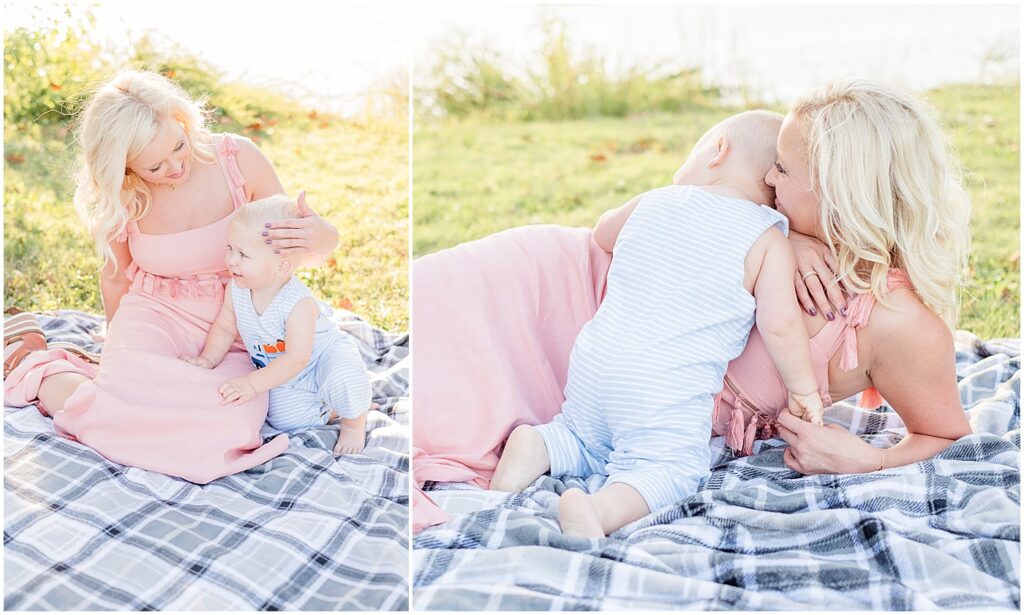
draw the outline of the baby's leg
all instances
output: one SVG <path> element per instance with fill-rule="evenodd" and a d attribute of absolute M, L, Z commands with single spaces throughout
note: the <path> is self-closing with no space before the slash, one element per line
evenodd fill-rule
<path fill-rule="evenodd" d="M 596 501 L 605 532 L 611 532 L 651 512 L 686 499 L 697 491 L 701 479 L 708 474 L 711 462 L 711 455 L 709 442 L 712 405 L 710 398 L 703 396 L 681 403 L 656 404 L 648 408 L 634 408 L 628 419 L 620 415 L 615 422 L 617 427 L 616 450 L 609 455 L 607 489 L 619 484 L 630 487 L 645 501 L 647 512 L 637 513 L 640 509 L 624 498 L 603 498 Z"/>
<path fill-rule="evenodd" d="M 587 476 L 603 470 L 603 461 L 597 459 L 566 421 L 564 414 L 559 414 L 549 423 L 534 427 L 522 425 L 516 428 L 505 447 L 490 486 L 494 490 L 520 492 L 547 471 L 553 476 Z"/>
<path fill-rule="evenodd" d="M 267 421 L 273 428 L 287 432 L 291 432 L 321 425 L 323 421 L 320 417 L 323 404 L 318 394 L 304 387 L 285 384 L 274 388 L 269 391 L 269 401 Z"/>
<path fill-rule="evenodd" d="M 317 359 L 316 380 L 322 399 L 329 409 L 340 418 L 340 428 L 338 440 L 333 450 L 335 454 L 356 454 L 364 451 L 366 438 L 365 429 L 367 413 L 371 406 L 372 393 L 365 365 L 359 355 L 358 350 L 351 342 L 345 340 L 332 346 Z"/>
<path fill-rule="evenodd" d="M 499 491 L 520 492 L 535 481 L 540 476 L 550 469 L 549 456 L 543 438 L 535 427 L 528 425 L 520 425 L 513 430 L 506 443 L 490 483 L 489 489 Z"/>
<path fill-rule="evenodd" d="M 349 419 L 342 418 L 339 422 L 340 430 L 338 439 L 333 451 L 336 455 L 345 454 L 358 454 L 364 450 L 366 438 L 365 433 L 365 428 L 367 416 L 367 412 L 364 412 L 357 417 Z"/>
<path fill-rule="evenodd" d="M 575 487 L 567 491 L 559 498 L 559 519 L 562 532 L 568 535 L 586 537 L 604 537 L 613 531 L 650 513 L 646 502 L 638 490 L 625 483 L 614 483 L 605 486 L 595 494 L 590 495 Z"/>

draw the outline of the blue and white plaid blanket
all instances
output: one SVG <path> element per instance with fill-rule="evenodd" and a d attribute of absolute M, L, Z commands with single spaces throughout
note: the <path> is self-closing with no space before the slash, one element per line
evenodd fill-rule
<path fill-rule="evenodd" d="M 558 494 L 581 482 L 542 477 L 522 494 L 508 495 L 460 485 L 433 484 L 430 496 L 453 516 L 449 523 L 419 533 L 413 541 L 413 603 L 416 610 L 568 610 L 591 609 L 802 610 L 1020 609 L 1020 364 L 1018 340 L 983 343 L 968 334 L 959 334 L 957 360 L 961 397 L 974 431 L 932 460 L 871 474 L 800 476 L 783 465 L 784 441 L 759 442 L 753 456 L 736 459 L 723 450 L 722 437 L 712 440 L 718 460 L 703 488 L 690 499 L 623 528 L 606 539 L 570 538 L 560 533 L 557 522 Z M 898 416 L 887 407 L 871 413 L 844 401 L 826 412 L 826 421 L 841 424 L 878 446 L 890 446 L 907 433 Z M 595 476 L 584 486 L 593 492 L 603 480 Z"/>
<path fill-rule="evenodd" d="M 33 408 L 5 408 L 5 609 L 10 610 L 406 610 L 408 606 L 408 498 L 409 441 L 406 402 L 408 391 L 408 336 L 386 334 L 351 314 L 337 309 L 335 318 L 341 328 L 356 338 L 373 379 L 374 399 L 382 408 L 368 417 L 368 441 L 364 454 L 335 458 L 331 451 L 338 429 L 332 426 L 293 434 L 287 452 L 263 465 L 201 486 L 152 472 L 112 463 L 83 445 L 54 435 L 50 420 Z M 64 311 L 39 317 L 50 340 L 69 341 L 95 351 L 100 349 L 91 336 L 101 327 L 101 318 L 78 312 Z"/>

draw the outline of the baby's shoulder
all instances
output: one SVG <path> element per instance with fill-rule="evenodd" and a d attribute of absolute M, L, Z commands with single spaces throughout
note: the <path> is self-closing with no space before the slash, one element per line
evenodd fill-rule
<path fill-rule="evenodd" d="M 321 311 L 320 303 L 312 294 L 299 298 L 292 304 L 287 318 L 291 318 L 296 316 L 304 318 L 315 319 L 319 318 Z"/>

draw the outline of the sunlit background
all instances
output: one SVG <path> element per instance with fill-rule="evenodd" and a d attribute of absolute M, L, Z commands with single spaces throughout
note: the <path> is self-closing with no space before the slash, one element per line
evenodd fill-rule
<path fill-rule="evenodd" d="M 1019 7 L 1015 4 L 960 4 L 682 5 L 610 5 L 568 6 L 504 5 L 500 6 L 458 5 L 414 7 L 416 79 L 430 79 L 425 71 L 438 50 L 457 43 L 488 48 L 497 52 L 513 71 L 537 69 L 545 37 L 543 24 L 554 19 L 565 24 L 570 47 L 577 53 L 590 52 L 603 58 L 612 74 L 636 66 L 669 71 L 698 66 L 706 83 L 722 87 L 730 97 L 746 96 L 768 101 L 785 101 L 828 80 L 850 76 L 868 77 L 902 84 L 917 90 L 955 82 L 989 82 L 1018 78 L 1020 67 Z"/>
<path fill-rule="evenodd" d="M 221 71 L 225 78 L 285 92 L 325 111 L 348 114 L 360 112 L 368 105 L 381 105 L 381 91 L 398 86 L 405 87 L 409 49 L 409 9 L 401 5 L 300 0 L 237 2 L 183 0 L 175 2 L 123 1 L 70 4 L 77 11 L 88 9 L 95 18 L 93 36 L 103 40 L 114 54 L 145 34 L 199 56 Z M 50 2 L 20 3 L 4 2 L 4 32 L 22 26 L 31 27 L 64 14 L 67 6 Z"/>

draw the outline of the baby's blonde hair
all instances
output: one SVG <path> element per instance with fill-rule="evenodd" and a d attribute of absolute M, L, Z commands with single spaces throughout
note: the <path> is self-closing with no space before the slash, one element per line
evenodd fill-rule
<path fill-rule="evenodd" d="M 239 224 L 250 229 L 263 229 L 265 222 L 302 217 L 300 211 L 294 199 L 284 195 L 273 195 L 241 206 L 234 215 L 231 224 Z"/>
<path fill-rule="evenodd" d="M 708 142 L 722 136 L 726 137 L 734 151 L 746 158 L 760 174 L 761 178 L 765 177 L 776 160 L 776 148 L 778 135 L 784 118 L 781 114 L 765 110 L 750 110 L 728 117 L 709 129 L 697 142 L 694 148 L 695 151 Z"/>
<path fill-rule="evenodd" d="M 169 119 L 176 121 L 182 126 L 192 149 L 191 160 L 209 163 L 215 160 L 213 138 L 205 124 L 203 101 L 195 101 L 177 84 L 157 73 L 126 69 L 96 90 L 80 117 L 76 133 L 81 150 L 73 202 L 86 223 L 106 266 L 114 263 L 114 255 L 109 243 L 122 234 L 130 221 L 145 217 L 153 201 L 150 191 L 142 179 L 127 170 L 127 162 L 140 154 L 158 133 L 162 121 Z"/>
<path fill-rule="evenodd" d="M 958 314 L 959 294 L 968 255 L 970 203 L 960 183 L 959 165 L 930 108 L 922 101 L 889 85 L 863 80 L 847 80 L 822 87 L 795 101 L 792 112 L 802 123 L 811 171 L 811 186 L 821 201 L 821 235 L 833 252 L 838 266 L 837 276 L 855 293 L 870 292 L 888 306 L 887 273 L 891 267 L 904 268 L 923 303 L 954 329 Z"/>

